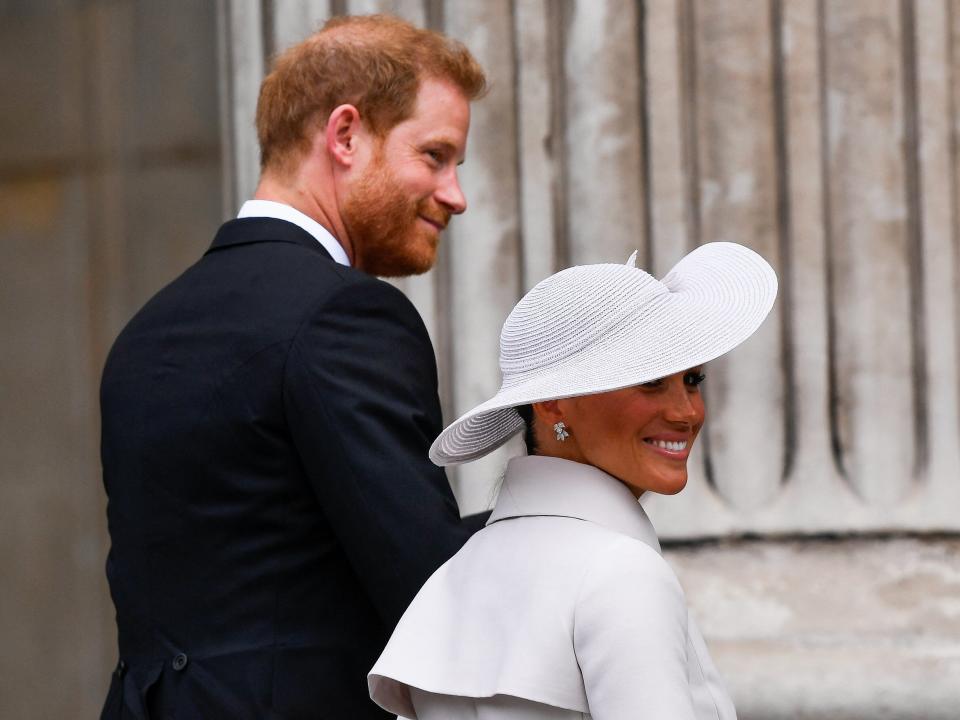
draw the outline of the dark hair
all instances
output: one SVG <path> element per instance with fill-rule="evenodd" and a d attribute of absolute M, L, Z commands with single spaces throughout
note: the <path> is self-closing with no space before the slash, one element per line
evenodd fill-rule
<path fill-rule="evenodd" d="M 525 424 L 524 439 L 528 455 L 536 455 L 538 450 L 534 429 L 534 413 L 531 404 L 525 404 L 514 408 Z"/>

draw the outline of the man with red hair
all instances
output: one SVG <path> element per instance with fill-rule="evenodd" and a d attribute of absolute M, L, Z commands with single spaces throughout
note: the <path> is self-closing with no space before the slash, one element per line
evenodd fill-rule
<path fill-rule="evenodd" d="M 254 198 L 243 205 L 238 218 L 223 225 L 203 258 L 148 302 L 121 333 L 107 360 L 102 383 L 102 456 L 112 545 L 107 570 L 117 614 L 120 653 L 103 718 L 386 718 L 367 697 L 366 674 L 419 585 L 469 537 L 443 471 L 429 463 L 427 449 L 441 428 L 434 353 L 421 319 L 402 293 L 376 277 L 423 273 L 433 264 L 441 230 L 467 206 L 456 175 L 466 147 L 471 102 L 485 92 L 484 73 L 463 45 L 393 17 L 334 18 L 317 33 L 280 56 L 262 85 L 256 119 L 263 172 Z"/>

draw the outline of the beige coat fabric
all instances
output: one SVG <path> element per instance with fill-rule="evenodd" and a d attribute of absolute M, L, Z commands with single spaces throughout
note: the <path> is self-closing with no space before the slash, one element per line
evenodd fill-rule
<path fill-rule="evenodd" d="M 428 580 L 405 614 L 368 678 L 372 698 L 388 711 L 419 720 L 433 718 L 552 718 L 711 720 L 733 720 L 737 717 L 698 629 L 690 617 L 678 579 L 661 555 L 656 533 L 639 503 L 621 482 L 594 467 L 554 458 L 522 457 L 510 461 L 497 504 L 486 526 Z"/>

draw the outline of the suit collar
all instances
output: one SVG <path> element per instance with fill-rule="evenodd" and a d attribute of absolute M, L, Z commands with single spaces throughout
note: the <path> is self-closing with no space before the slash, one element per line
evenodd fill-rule
<path fill-rule="evenodd" d="M 259 199 L 253 199 L 245 201 L 238 214 L 238 218 L 258 217 L 271 218 L 288 221 L 303 229 L 316 239 L 327 251 L 330 256 L 339 264 L 347 266 L 351 265 L 350 259 L 343 247 L 330 231 L 316 220 L 297 209 L 285 203 L 271 200 Z"/>
<path fill-rule="evenodd" d="M 263 217 L 252 217 L 231 220 L 223 224 L 218 231 L 207 253 L 228 247 L 263 242 L 283 242 L 301 245 L 332 260 L 330 254 L 315 238 L 302 228 L 288 221 Z"/>
<path fill-rule="evenodd" d="M 639 502 L 622 482 L 595 467 L 558 458 L 537 456 L 524 456 L 510 459 L 498 498 L 488 524 L 511 518 L 527 516 L 564 516 L 589 521 L 640 540 L 659 552 L 660 546 L 653 526 Z"/>

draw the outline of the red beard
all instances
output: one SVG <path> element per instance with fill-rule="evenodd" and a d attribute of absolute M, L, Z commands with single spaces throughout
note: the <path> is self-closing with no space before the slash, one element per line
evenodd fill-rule
<path fill-rule="evenodd" d="M 428 198 L 411 200 L 378 154 L 345 202 L 342 215 L 354 252 L 354 265 L 367 273 L 384 277 L 399 277 L 424 273 L 433 266 L 440 234 L 437 229 L 428 226 L 419 218 L 426 217 L 443 229 L 447 224 L 451 214 Z"/>

